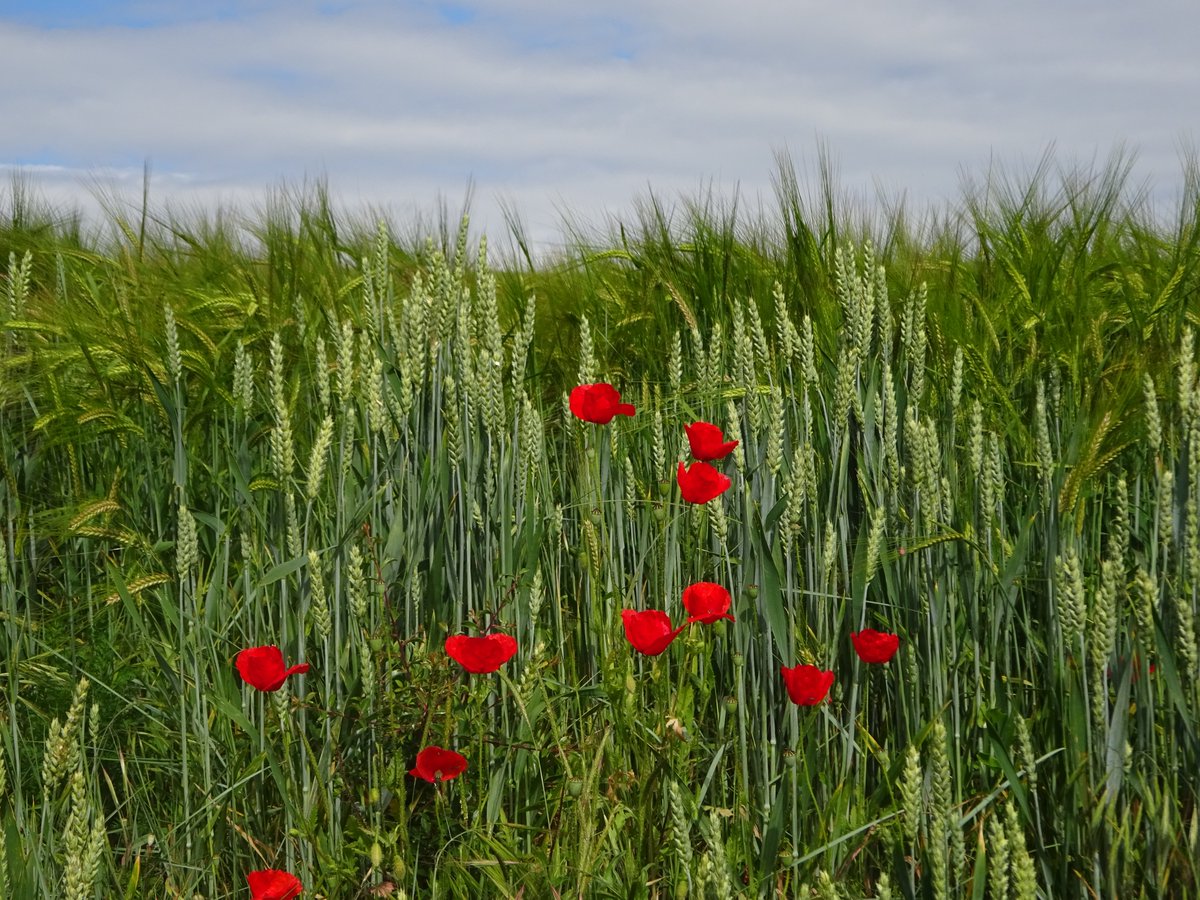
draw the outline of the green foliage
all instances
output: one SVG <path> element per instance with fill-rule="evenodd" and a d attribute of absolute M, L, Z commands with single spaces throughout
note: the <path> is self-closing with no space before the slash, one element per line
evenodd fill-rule
<path fill-rule="evenodd" d="M 1192 331 L 1200 306 L 1199 194 L 1193 177 L 1175 226 L 1163 226 L 1128 189 L 1120 160 L 1098 174 L 1038 172 L 968 190 L 961 213 L 913 227 L 900 208 L 874 220 L 842 205 L 827 174 L 814 203 L 781 159 L 777 213 L 757 220 L 708 196 L 675 209 L 652 197 L 637 218 L 555 260 L 500 264 L 466 227 L 401 247 L 388 229 L 340 221 L 323 190 L 276 194 L 259 217 L 113 219 L 108 239 L 40 209 L 18 181 L 0 229 L 0 260 L 7 260 L 0 408 L 0 678 L 0 888 L 141 896 L 233 895 L 253 868 L 289 868 L 316 895 L 679 897 L 816 896 L 1153 896 L 1198 890 L 1197 596 L 1200 592 L 1200 398 Z M 638 656 L 621 633 L 621 609 L 661 609 L 680 622 L 682 588 L 703 579 L 730 589 L 736 622 L 690 626 L 661 657 Z M 687 449 L 682 424 L 710 420 L 743 442 L 722 466 L 734 488 L 702 508 L 682 503 L 672 477 Z M 617 385 L 638 414 L 600 427 L 570 418 L 564 401 L 580 370 Z M 467 675 L 441 651 L 446 635 L 512 633 L 521 651 L 498 675 Z M 313 667 L 268 696 L 243 685 L 232 664 L 239 649 L 265 643 Z M 834 669 L 837 681 L 825 706 L 793 707 L 778 670 L 799 663 Z M 467 773 L 435 786 L 408 776 L 418 750 L 434 743 L 467 756 Z M 867 626 L 900 634 L 900 653 L 886 666 L 859 661 L 848 635 Z M 86 678 L 89 712 L 72 692 Z"/>

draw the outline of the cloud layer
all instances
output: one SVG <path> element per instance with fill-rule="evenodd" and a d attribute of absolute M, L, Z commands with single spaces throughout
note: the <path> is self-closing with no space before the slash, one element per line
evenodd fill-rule
<path fill-rule="evenodd" d="M 18 4 L 0 16 L 0 165 L 24 167 L 54 197 L 85 197 L 85 173 L 139 186 L 144 159 L 152 162 L 156 195 L 203 203 L 260 199 L 270 185 L 326 174 L 339 201 L 392 207 L 400 217 L 431 205 L 440 193 L 458 202 L 469 179 L 476 183 L 476 211 L 492 231 L 502 229 L 497 202 L 505 198 L 522 213 L 536 239 L 552 243 L 559 230 L 558 208 L 595 222 L 605 210 L 621 213 L 650 186 L 660 195 L 694 194 L 711 181 L 724 192 L 769 198 L 774 152 L 788 146 L 798 157 L 813 157 L 819 139 L 829 146 L 848 189 L 903 191 L 920 204 L 956 197 L 960 171 L 982 173 L 993 158 L 1014 166 L 1032 165 L 1052 143 L 1064 160 L 1102 159 L 1121 142 L 1138 152 L 1137 173 L 1168 201 L 1181 186 L 1180 148 L 1195 139 L 1188 117 L 1200 76 L 1191 38 L 1200 31 L 1200 6 L 1167 0 L 1134 6 L 1112 2 L 848 2 L 843 5 L 754 0 L 745 3 L 612 0 L 601 12 L 546 0 L 447 3 L 297 2 L 76 4 Z"/>

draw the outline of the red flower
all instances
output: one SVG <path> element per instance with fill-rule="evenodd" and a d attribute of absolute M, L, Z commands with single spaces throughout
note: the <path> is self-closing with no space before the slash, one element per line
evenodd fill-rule
<path fill-rule="evenodd" d="M 447 638 L 445 644 L 446 653 L 465 668 L 469 673 L 479 674 L 495 672 L 518 651 L 518 642 L 510 635 L 500 633 L 479 637 L 473 637 L 465 635 L 455 635 Z"/>
<path fill-rule="evenodd" d="M 781 667 L 781 671 L 789 696 L 794 703 L 804 706 L 816 706 L 825 699 L 834 680 L 834 673 L 830 670 L 824 671 L 813 665 L 799 665 L 791 668 Z"/>
<path fill-rule="evenodd" d="M 640 612 L 630 609 L 624 609 L 622 615 L 626 638 L 634 648 L 645 655 L 654 656 L 661 654 L 684 628 L 686 624 L 672 630 L 670 620 L 666 613 L 659 610 L 649 610 Z"/>
<path fill-rule="evenodd" d="M 692 455 L 699 460 L 709 461 L 722 459 L 727 456 L 738 446 L 739 442 L 735 441 L 724 442 L 723 430 L 712 424 L 701 421 L 685 426 L 685 431 L 689 442 Z"/>
<path fill-rule="evenodd" d="M 708 582 L 699 582 L 691 585 L 683 591 L 682 602 L 689 614 L 688 624 L 695 622 L 711 624 L 722 618 L 737 621 L 728 613 L 731 603 L 731 594 L 719 584 Z"/>
<path fill-rule="evenodd" d="M 247 876 L 247 881 L 251 892 L 252 900 L 291 900 L 299 895 L 303 891 L 303 886 L 297 877 L 286 871 L 271 869 L 250 872 Z"/>
<path fill-rule="evenodd" d="M 418 753 L 415 767 L 409 771 L 409 774 L 433 783 L 451 780 L 467 770 L 468 763 L 466 758 L 454 751 L 435 746 L 430 746 L 423 749 Z"/>
<path fill-rule="evenodd" d="M 273 692 L 279 690 L 289 675 L 307 673 L 311 666 L 307 663 L 298 664 L 289 668 L 285 668 L 283 655 L 279 647 L 271 645 L 245 649 L 239 652 L 236 661 L 237 668 L 244 681 L 261 691 Z"/>
<path fill-rule="evenodd" d="M 864 629 L 863 631 L 851 634 L 851 638 L 855 651 L 861 660 L 868 663 L 888 663 L 897 651 L 899 646 L 899 636 L 895 634 L 882 632 L 871 629 Z"/>
<path fill-rule="evenodd" d="M 731 486 L 731 479 L 704 462 L 693 463 L 686 471 L 683 462 L 678 462 L 677 479 L 683 499 L 688 502 L 699 504 L 705 503 L 717 497 Z"/>
<path fill-rule="evenodd" d="M 1133 656 L 1133 666 L 1131 679 L 1133 683 L 1137 683 L 1144 674 L 1154 675 L 1156 672 L 1156 667 L 1154 663 L 1149 663 L 1148 670 L 1143 667 L 1139 654 L 1135 653 Z M 1111 679 L 1115 673 L 1110 665 L 1107 669 L 1107 675 Z M 1126 662 L 1126 657 L 1123 656 L 1119 658 L 1118 663 L 1123 666 Z"/>
<path fill-rule="evenodd" d="M 620 402 L 620 393 L 609 383 L 597 383 L 595 384 L 581 385 L 573 389 L 570 395 L 570 410 L 579 419 L 598 424 L 607 424 L 617 415 L 633 416 L 636 408 L 631 404 Z"/>

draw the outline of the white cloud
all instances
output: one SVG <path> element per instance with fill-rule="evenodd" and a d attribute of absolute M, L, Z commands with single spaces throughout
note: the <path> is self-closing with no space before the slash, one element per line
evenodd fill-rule
<path fill-rule="evenodd" d="M 156 191 L 183 199 L 262 197 L 266 185 L 327 172 L 335 196 L 346 201 L 429 209 L 439 191 L 455 200 L 474 176 L 478 211 L 493 232 L 502 228 L 496 197 L 510 198 L 540 240 L 553 239 L 559 204 L 587 220 L 627 208 L 649 185 L 662 195 L 697 192 L 709 177 L 748 196 L 769 196 L 774 151 L 786 145 L 805 156 L 826 140 L 849 187 L 868 189 L 877 181 L 919 202 L 956 196 L 960 168 L 979 173 L 990 158 L 1035 161 L 1052 141 L 1065 158 L 1103 157 L 1122 140 L 1139 152 L 1139 171 L 1168 196 L 1180 183 L 1177 145 L 1192 139 L 1181 111 L 1192 107 L 1200 66 L 1189 44 L 1200 23 L 1195 5 L 1164 0 L 1135 7 L 1106 2 L 919 3 L 914 0 L 826 4 L 757 0 L 736 5 L 718 0 L 614 0 L 598 12 L 547 0 L 463 3 L 464 15 L 443 15 L 437 4 L 354 3 L 331 15 L 317 5 L 259 1 L 234 16 L 127 28 L 94 26 L 45 30 L 0 20 L 0 82 L 22 88 L 0 92 L 0 163 L 54 164 L 73 171 L 112 166 L 139 184 L 143 157 L 153 161 Z M 82 193 L 76 176 L 29 169 L 60 197 Z"/>

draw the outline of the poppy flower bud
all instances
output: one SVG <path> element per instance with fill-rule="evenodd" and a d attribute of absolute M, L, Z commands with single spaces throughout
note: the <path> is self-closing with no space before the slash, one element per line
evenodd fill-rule
<path fill-rule="evenodd" d="M 370 849 L 370 858 L 372 869 L 378 869 L 381 867 L 383 858 L 382 853 L 382 848 L 379 842 L 375 840 Z"/>
<path fill-rule="evenodd" d="M 569 404 L 572 413 L 579 419 L 597 424 L 608 424 L 616 415 L 635 416 L 634 405 L 620 402 L 620 394 L 611 384 L 603 383 L 595 384 L 581 385 L 573 389 L 570 395 Z"/>

